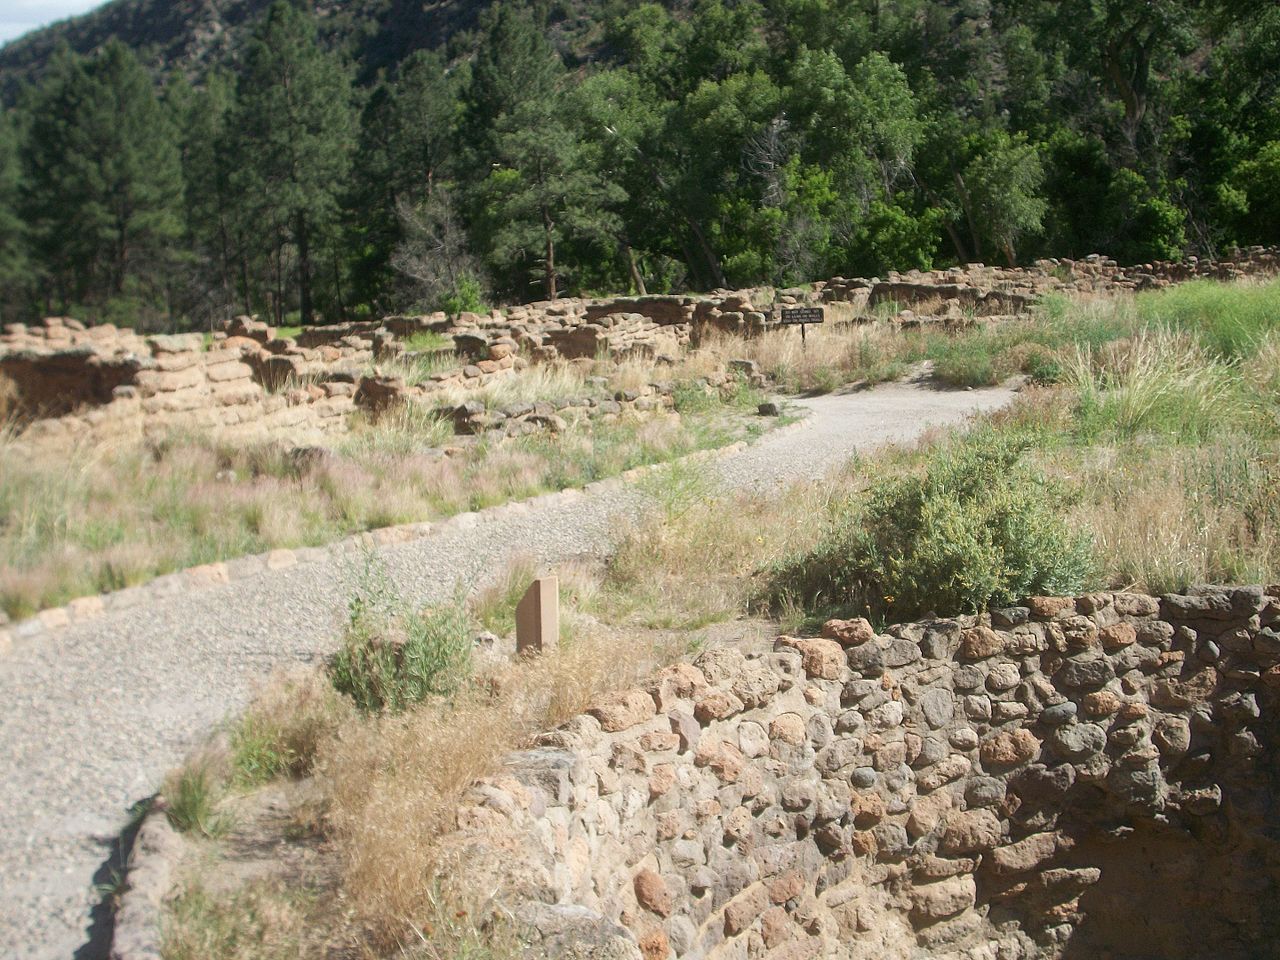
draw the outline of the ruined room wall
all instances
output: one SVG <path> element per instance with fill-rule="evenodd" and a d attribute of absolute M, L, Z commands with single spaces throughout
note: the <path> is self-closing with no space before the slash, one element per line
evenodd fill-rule
<path fill-rule="evenodd" d="M 1280 591 L 1244 588 L 1157 599 L 1125 594 L 1036 600 L 986 616 L 910 624 L 876 635 L 864 621 L 832 622 L 821 639 L 779 638 L 773 651 L 751 655 L 720 647 L 605 699 L 509 762 L 468 796 L 448 845 L 468 886 L 495 890 L 552 952 L 582 949 L 583 956 L 706 957 L 1089 957 L 1236 958 L 1272 956 L 1280 926 L 1274 734 L 1280 671 Z"/>

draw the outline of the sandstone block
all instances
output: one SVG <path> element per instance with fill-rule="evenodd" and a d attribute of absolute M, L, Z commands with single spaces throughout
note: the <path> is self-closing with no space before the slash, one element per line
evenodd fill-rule
<path fill-rule="evenodd" d="M 992 849 L 999 844 L 1004 832 L 1004 825 L 998 816 L 989 809 L 981 808 L 955 814 L 947 824 L 942 838 L 941 849 L 950 854 L 959 854 L 981 852 Z"/>
<path fill-rule="evenodd" d="M 824 639 L 804 639 L 796 641 L 795 647 L 802 653 L 802 664 L 807 676 L 818 679 L 838 680 L 843 677 L 846 666 L 843 648 L 837 641 Z"/>
<path fill-rule="evenodd" d="M 207 367 L 205 372 L 208 380 L 212 383 L 232 382 L 251 379 L 253 371 L 247 364 L 237 361 L 216 364 Z"/>
<path fill-rule="evenodd" d="M 962 657 L 974 660 L 990 658 L 1003 652 L 1005 645 L 1005 637 L 988 627 L 980 626 L 963 631 L 959 652 Z"/>
<path fill-rule="evenodd" d="M 1001 874 L 1015 874 L 1034 870 L 1057 853 L 1060 839 L 1056 833 L 1045 832 L 1032 835 L 1010 845 L 999 847 L 991 851 L 989 859 L 995 871 Z"/>
<path fill-rule="evenodd" d="M 668 709 L 678 700 L 692 698 L 707 685 L 706 678 L 698 668 L 686 663 L 678 663 L 666 667 L 660 670 L 645 682 L 644 687 L 661 709 Z"/>
<path fill-rule="evenodd" d="M 806 740 L 805 724 L 802 718 L 794 713 L 786 713 L 777 717 L 770 723 L 769 732 L 772 739 L 797 746 Z"/>
<path fill-rule="evenodd" d="M 1074 600 L 1070 598 L 1054 597 L 1041 597 L 1028 598 L 1027 604 L 1032 616 L 1037 619 L 1053 619 L 1059 616 L 1072 613 L 1075 609 Z"/>
<path fill-rule="evenodd" d="M 1117 650 L 1132 644 L 1137 641 L 1137 630 L 1131 623 L 1122 622 L 1102 628 L 1099 632 L 1099 638 L 1104 648 L 1109 651 Z"/>
<path fill-rule="evenodd" d="M 911 890 L 911 918 L 918 925 L 930 924 L 956 915 L 973 906 L 976 900 L 976 885 L 972 875 L 966 874 L 928 884 L 918 884 Z"/>
<path fill-rule="evenodd" d="M 769 906 L 764 886 L 758 885 L 750 888 L 725 906 L 724 913 L 724 929 L 727 936 L 735 936 L 748 929 L 752 924 Z"/>
<path fill-rule="evenodd" d="M 727 691 L 713 689 L 704 693 L 695 701 L 694 712 L 695 718 L 704 725 L 716 720 L 722 720 L 742 711 L 744 705 L 740 699 Z"/>

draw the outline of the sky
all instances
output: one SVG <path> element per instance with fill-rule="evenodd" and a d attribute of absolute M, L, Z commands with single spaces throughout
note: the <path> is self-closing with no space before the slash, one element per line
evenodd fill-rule
<path fill-rule="evenodd" d="M 101 4 L 104 0 L 0 0 L 0 45 L 40 26 L 85 12 Z"/>

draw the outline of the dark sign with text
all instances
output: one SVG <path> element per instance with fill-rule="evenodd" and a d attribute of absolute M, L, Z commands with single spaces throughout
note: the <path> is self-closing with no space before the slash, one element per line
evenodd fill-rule
<path fill-rule="evenodd" d="M 807 307 L 803 308 L 785 308 L 781 310 L 780 323 L 784 325 L 791 325 L 822 324 L 825 319 L 825 310 L 821 307 Z"/>

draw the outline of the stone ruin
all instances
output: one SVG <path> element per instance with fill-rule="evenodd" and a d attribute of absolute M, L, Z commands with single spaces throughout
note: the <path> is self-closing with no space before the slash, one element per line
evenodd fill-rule
<path fill-rule="evenodd" d="M 846 279 L 839 277 L 814 286 L 814 295 L 825 303 L 851 302 L 860 312 L 888 306 L 896 308 L 896 320 L 910 328 L 934 321 L 953 327 L 1011 319 L 1024 314 L 1046 294 L 1081 296 L 1140 292 L 1198 279 L 1226 282 L 1252 278 L 1266 278 L 1280 274 L 1280 248 L 1259 246 L 1231 252 L 1227 258 L 1219 260 L 1191 257 L 1184 261 L 1162 261 L 1122 267 L 1115 260 L 1095 254 L 1081 260 L 1041 259 L 1028 268 L 1004 268 L 975 264 L 934 271 L 891 272 L 885 280 Z"/>
<path fill-rule="evenodd" d="M 1147 264 L 1124 268 L 1105 258 L 1039 261 L 1030 268 L 1006 269 L 976 264 L 939 271 L 892 274 L 883 280 L 833 278 L 805 289 L 720 291 L 700 296 L 654 296 L 546 301 L 480 314 L 403 316 L 310 328 L 289 339 L 254 318 L 236 317 L 206 339 L 198 334 L 144 337 L 110 325 L 87 327 L 73 319 L 48 318 L 38 324 L 9 324 L 0 337 L 0 400 L 27 443 L 154 436 L 177 430 L 203 430 L 235 442 L 279 440 L 301 446 L 319 444 L 347 429 L 351 414 L 362 409 L 374 414 L 449 389 L 474 389 L 505 377 L 528 364 L 558 360 L 590 362 L 599 357 L 669 359 L 717 332 L 751 337 L 775 323 L 778 306 L 824 304 L 832 322 L 863 323 L 879 316 L 905 329 L 934 323 L 951 328 L 1018 318 L 1047 293 L 1089 295 L 1156 288 L 1195 278 L 1227 280 L 1280 274 L 1280 249 L 1259 247 L 1233 253 L 1229 259 Z M 427 331 L 453 339 L 441 369 L 415 384 L 379 369 L 393 359 L 413 360 L 409 339 Z M 454 412 L 463 434 L 498 428 L 510 434 L 546 425 L 548 413 L 505 411 L 490 424 L 474 410 Z M 669 407 L 670 394 L 655 383 L 635 397 L 604 399 L 606 417 L 648 396 Z M 601 413 L 589 398 L 576 405 L 593 414 Z"/>
<path fill-rule="evenodd" d="M 454 880 L 464 889 L 495 892 L 488 907 L 516 922 L 548 958 L 938 958 L 981 960 L 1102 957 L 1239 960 L 1280 955 L 1280 767 L 1280 587 L 1202 588 L 1162 599 L 1125 593 L 1030 599 L 1025 605 L 974 616 L 893 626 L 878 635 L 865 620 L 828 622 L 820 639 L 778 638 L 771 651 L 719 647 L 609 696 L 505 762 L 503 771 L 471 789 L 446 840 Z"/>

